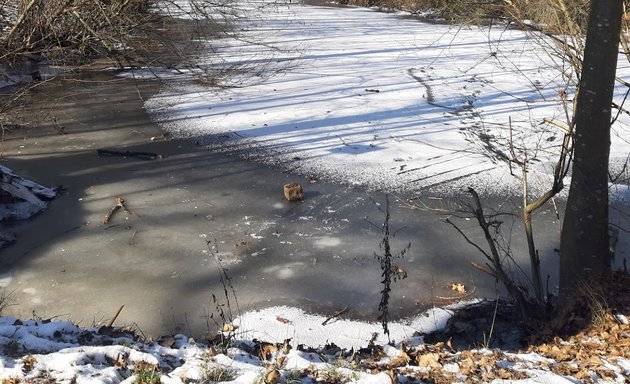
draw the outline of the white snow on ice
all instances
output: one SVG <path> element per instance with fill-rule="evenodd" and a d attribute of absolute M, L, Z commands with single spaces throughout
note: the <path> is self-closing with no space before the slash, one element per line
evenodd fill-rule
<path fill-rule="evenodd" d="M 329 343 L 333 343 L 344 349 L 365 347 L 376 333 L 375 342 L 379 345 L 387 344 L 388 340 L 379 323 L 367 323 L 341 319 L 332 319 L 323 326 L 324 319 L 321 315 L 308 314 L 297 308 L 282 306 L 272 307 L 246 313 L 235 320 L 234 324 L 238 326 L 238 333 L 250 340 L 256 339 L 279 343 L 289 338 L 296 344 L 300 344 L 316 347 L 322 347 Z M 446 323 L 453 313 L 452 309 L 433 308 L 418 316 L 404 321 L 389 323 L 390 338 L 398 342 L 411 339 L 418 333 L 428 333 L 434 330 L 444 328 Z"/>
<path fill-rule="evenodd" d="M 249 76 L 235 76 L 221 89 L 178 83 L 147 101 L 146 108 L 169 130 L 179 137 L 215 136 L 243 148 L 256 149 L 266 161 L 288 165 L 293 171 L 372 188 L 399 191 L 430 187 L 446 192 L 472 185 L 483 191 L 500 192 L 510 187 L 519 187 L 518 179 L 510 175 L 504 159 L 510 152 L 510 135 L 519 158 L 527 157 L 538 172 L 531 172 L 530 181 L 540 187 L 550 186 L 552 165 L 561 143 L 562 130 L 543 123 L 543 118 L 565 120 L 560 95 L 568 83 L 563 74 L 572 74 L 569 66 L 557 57 L 553 43 L 537 36 L 499 26 L 492 27 L 435 25 L 360 8 L 330 8 L 295 5 L 280 5 L 268 9 L 256 20 L 242 26 L 244 36 L 240 39 L 224 39 L 212 43 L 214 52 L 199 60 L 208 71 L 230 68 L 247 68 Z M 624 162 L 630 151 L 628 117 L 622 114 L 613 129 L 611 163 Z M 619 77 L 630 80 L 627 60 L 620 60 Z M 619 87 L 616 96 L 621 99 L 625 90 Z"/>

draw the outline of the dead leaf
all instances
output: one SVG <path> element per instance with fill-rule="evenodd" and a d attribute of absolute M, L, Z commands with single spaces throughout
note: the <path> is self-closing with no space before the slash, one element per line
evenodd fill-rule
<path fill-rule="evenodd" d="M 310 363 L 308 367 L 304 369 L 304 373 L 307 375 L 309 375 L 315 380 L 317 380 L 318 376 L 318 371 L 314 364 L 312 363 Z"/>
<path fill-rule="evenodd" d="M 219 351 L 213 347 L 209 347 L 202 355 L 202 356 L 204 359 L 208 359 L 215 356 L 219 354 Z"/>
<path fill-rule="evenodd" d="M 126 370 L 128 366 L 127 357 L 127 355 L 122 353 L 119 353 L 116 359 L 115 363 L 115 367 L 120 369 L 122 370 Z"/>
<path fill-rule="evenodd" d="M 451 290 L 452 290 L 459 293 L 465 294 L 466 292 L 466 290 L 464 284 L 458 283 L 452 283 L 451 286 Z"/>
<path fill-rule="evenodd" d="M 397 276 L 399 278 L 403 279 L 407 278 L 408 275 L 405 269 L 399 266 L 395 266 L 394 268 L 394 272 Z"/>
<path fill-rule="evenodd" d="M 284 324 L 287 324 L 291 322 L 287 319 L 280 316 L 278 316 L 277 315 L 276 320 Z"/>
<path fill-rule="evenodd" d="M 157 340 L 157 343 L 162 346 L 165 347 L 170 348 L 175 344 L 175 340 L 173 337 L 167 336 L 166 337 L 162 337 Z"/>
<path fill-rule="evenodd" d="M 425 353 L 425 354 L 417 356 L 416 359 L 418 366 L 423 367 L 428 367 L 432 369 L 440 369 L 442 366 L 439 362 L 440 355 L 437 353 Z"/>
<path fill-rule="evenodd" d="M 588 361 L 586 362 L 587 366 L 592 367 L 599 367 L 604 365 L 604 364 L 600 358 L 596 356 L 591 355 Z"/>
<path fill-rule="evenodd" d="M 22 371 L 26 373 L 26 372 L 30 372 L 34 368 L 37 363 L 37 360 L 31 355 L 26 355 L 22 360 Z"/>
<path fill-rule="evenodd" d="M 290 343 L 292 339 L 290 338 L 284 340 L 283 345 L 281 351 L 284 355 L 288 354 L 291 348 L 291 347 Z"/>
<path fill-rule="evenodd" d="M 476 370 L 476 366 L 475 362 L 471 356 L 467 356 L 459 362 L 460 372 L 465 375 L 469 375 L 470 374 Z"/>
<path fill-rule="evenodd" d="M 275 345 L 268 343 L 261 343 L 259 347 L 260 347 L 259 356 L 262 360 L 270 360 L 273 356 L 273 354 L 277 352 L 279 348 Z"/>
<path fill-rule="evenodd" d="M 392 359 L 387 365 L 390 369 L 406 366 L 409 362 L 411 360 L 407 353 L 403 352 L 402 353 L 402 354 Z"/>
<path fill-rule="evenodd" d="M 273 368 L 269 369 L 265 377 L 264 382 L 267 384 L 275 384 L 279 382 L 280 378 L 280 372 L 276 369 Z"/>
<path fill-rule="evenodd" d="M 396 373 L 391 369 L 385 372 L 389 377 L 391 381 L 392 384 L 399 384 L 398 378 Z"/>

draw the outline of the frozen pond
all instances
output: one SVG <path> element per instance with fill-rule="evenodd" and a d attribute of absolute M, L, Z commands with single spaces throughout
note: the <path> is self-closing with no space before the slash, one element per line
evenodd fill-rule
<path fill-rule="evenodd" d="M 158 82 L 120 79 L 103 72 L 93 78 L 42 85 L 20 112 L 24 126 L 3 143 L 4 165 L 45 186 L 65 185 L 66 192 L 32 223 L 1 228 L 18 234 L 18 243 L 0 252 L 0 285 L 12 294 L 14 304 L 4 312 L 22 317 L 68 317 L 85 325 L 108 321 L 122 304 L 126 305 L 116 323 L 136 324 L 150 336 L 183 330 L 199 336 L 214 327 L 209 315 L 217 309 L 212 294 L 225 304 L 217 259 L 227 271 L 242 311 L 277 304 L 292 304 L 310 311 L 329 313 L 348 307 L 347 316 L 375 320 L 380 297 L 381 271 L 373 253 L 379 252 L 385 195 L 377 187 L 390 191 L 392 243 L 394 253 L 412 243 L 405 257 L 397 262 L 408 276 L 393 286 L 391 311 L 394 318 L 415 314 L 429 306 L 468 296 L 496 297 L 497 289 L 492 279 L 470 265 L 485 260 L 442 219 L 458 214 L 461 190 L 468 180 L 483 189 L 488 207 L 518 214 L 520 197 L 508 187 L 518 185 L 501 162 L 489 155 L 483 138 L 504 138 L 505 121 L 513 113 L 522 140 L 543 141 L 550 151 L 558 144 L 541 131 L 530 137 L 531 122 L 555 108 L 553 100 L 535 101 L 533 95 L 547 92 L 505 78 L 507 71 L 492 72 L 483 30 L 469 30 L 462 41 L 476 45 L 460 54 L 455 48 L 466 44 L 439 43 L 452 28 L 431 26 L 367 10 L 290 7 L 272 23 L 290 23 L 294 28 L 273 27 L 279 45 L 303 42 L 295 67 L 234 89 L 167 88 L 158 93 Z M 555 210 L 549 205 L 536 216 L 537 244 L 553 291 L 559 228 Z M 506 232 L 517 260 L 527 260 L 521 227 L 506 215 Z M 97 157 L 97 148 L 160 153 L 164 159 L 148 161 L 118 157 Z M 305 186 L 305 201 L 293 204 L 282 200 L 282 185 L 295 180 Z M 115 196 L 123 196 L 133 214 L 117 213 L 108 224 L 103 224 L 104 213 L 113 206 Z M 623 232 L 617 245 L 619 263 L 628 256 L 628 238 Z M 460 225 L 478 242 L 482 235 L 474 223 L 461 218 Z M 161 140 L 163 128 L 190 139 Z M 523 87 L 520 101 L 507 97 L 514 87 Z M 536 77 L 551 84 L 556 80 L 544 69 Z M 627 205 L 620 204 L 612 214 L 627 218 Z M 160 119 L 160 127 L 144 113 L 145 105 Z M 618 140 L 628 137 L 623 123 L 616 130 Z M 353 42 L 341 48 L 337 36 L 345 36 Z M 465 292 L 452 291 L 452 283 L 464 284 Z M 512 44 L 526 41 L 507 31 Z M 546 163 L 548 151 L 540 151 L 541 165 Z M 615 149 L 617 158 L 624 147 L 620 140 Z M 421 82 L 422 69 L 433 71 Z M 428 57 L 446 62 L 427 63 Z M 321 51 L 313 58 L 308 49 Z M 524 56 L 529 45 L 519 46 Z M 241 45 L 234 54 L 248 51 Z M 546 173 L 535 173 L 545 182 Z"/>

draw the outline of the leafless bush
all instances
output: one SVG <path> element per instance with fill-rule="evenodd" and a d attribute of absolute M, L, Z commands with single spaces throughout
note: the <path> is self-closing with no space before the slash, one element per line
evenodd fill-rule
<path fill-rule="evenodd" d="M 589 0 L 530 0 L 526 1 L 512 0 L 483 0 L 479 1 L 467 0 L 342 0 L 342 3 L 351 5 L 397 9 L 401 9 L 413 12 L 434 11 L 442 18 L 448 21 L 479 23 L 482 19 L 495 18 L 515 18 L 532 21 L 537 25 L 542 26 L 554 32 L 561 33 L 568 27 L 579 27 L 582 31 L 586 26 L 589 8 Z"/>
<path fill-rule="evenodd" d="M 573 158 L 573 142 L 576 117 L 576 106 L 580 91 L 580 77 L 583 63 L 586 27 L 589 11 L 588 0 L 542 0 L 516 1 L 504 0 L 505 5 L 504 10 L 509 20 L 527 30 L 533 30 L 548 54 L 551 62 L 560 63 L 561 74 L 565 87 L 559 90 L 558 94 L 564 113 L 555 118 L 545 118 L 544 122 L 551 128 L 563 132 L 563 139 L 558 148 L 557 161 L 554 166 L 552 185 L 543 193 L 533 197 L 528 186 L 528 174 L 531 164 L 527 151 L 535 152 L 540 148 L 522 148 L 516 153 L 510 136 L 510 154 L 508 160 L 511 171 L 513 167 L 521 168 L 520 174 L 512 173 L 523 182 L 523 193 L 522 218 L 528 245 L 531 271 L 529 284 L 519 284 L 514 274 L 504 272 L 503 268 L 508 264 L 497 250 L 497 239 L 489 235 L 489 228 L 501 225 L 496 221 L 487 219 L 482 209 L 479 197 L 471 190 L 474 203 L 469 210 L 479 220 L 479 225 L 483 230 L 491 252 L 486 251 L 472 242 L 453 222 L 449 221 L 464 237 L 481 251 L 489 262 L 483 270 L 491 274 L 503 283 L 509 293 L 519 305 L 524 319 L 539 321 L 552 309 L 549 288 L 545 293 L 540 268 L 540 260 L 535 243 L 532 219 L 534 213 L 553 199 L 564 187 L 564 181 L 569 172 Z M 613 113 L 612 126 L 621 113 L 630 114 L 624 105 L 630 92 L 630 84 L 618 78 L 618 82 L 627 88 L 624 98 L 617 103 L 613 102 L 612 109 L 617 110 L 617 114 Z M 630 50 L 628 40 L 630 25 L 626 16 L 621 42 L 625 55 L 630 58 Z M 609 176 L 611 183 L 618 181 L 618 175 L 623 175 L 627 166 L 622 166 L 620 171 Z M 512 131 L 510 122 L 510 135 Z"/>
<path fill-rule="evenodd" d="M 7 292 L 3 287 L 1 290 L 0 288 L 0 315 L 2 314 L 4 310 L 12 304 L 11 292 Z"/>
<path fill-rule="evenodd" d="M 568 34 L 572 35 L 584 33 L 587 25 L 588 17 L 590 10 L 590 0 L 533 0 L 525 1 L 501 0 L 505 3 L 504 10 L 506 15 L 512 19 L 522 21 L 527 20 L 531 21 L 545 31 L 556 34 Z"/>
<path fill-rule="evenodd" d="M 80 0 L 76 1 L 60 0 L 41 1 L 31 0 L 5 0 L 2 6 L 8 11 L 8 16 L 3 21 L 5 32 L 0 41 L 4 54 L 0 58 L 4 61 L 13 61 L 24 55 L 35 55 L 54 60 L 75 61 L 105 55 L 117 56 L 127 49 L 125 42 L 134 28 L 150 21 L 150 16 L 147 12 L 151 4 L 149 0 L 122 0 L 100 1 Z"/>
<path fill-rule="evenodd" d="M 378 7 L 390 9 L 400 9 L 412 12 L 434 11 L 437 16 L 448 21 L 467 22 L 477 22 L 481 19 L 489 17 L 497 16 L 500 9 L 501 0 L 489 0 L 475 1 L 474 4 L 470 1 L 454 0 L 341 0 L 342 4 L 370 7 Z"/>
<path fill-rule="evenodd" d="M 177 2 L 170 0 L 50 0 L 46 1 L 28 0 L 0 0 L 0 62 L 15 62 L 27 57 L 44 59 L 63 64 L 74 64 L 86 62 L 96 57 L 109 57 L 119 64 L 154 61 L 170 44 L 168 38 L 172 36 L 172 16 L 190 21 L 180 24 L 187 27 L 175 32 L 191 34 L 189 40 L 212 30 L 208 26 L 214 26 L 213 34 L 225 28 L 219 26 L 220 22 L 238 14 L 231 5 L 231 0 L 190 0 L 186 2 Z"/>

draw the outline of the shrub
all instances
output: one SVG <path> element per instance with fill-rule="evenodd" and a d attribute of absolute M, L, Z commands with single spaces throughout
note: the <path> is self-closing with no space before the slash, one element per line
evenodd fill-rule
<path fill-rule="evenodd" d="M 0 0 L 0 62 L 17 62 L 28 56 L 36 60 L 45 59 L 61 64 L 77 64 L 87 62 L 97 57 L 108 57 L 120 64 L 153 62 L 156 55 L 151 56 L 147 53 L 171 48 L 172 20 L 163 12 L 153 12 L 159 5 L 155 0 Z M 194 19 L 187 25 L 197 29 L 188 31 L 190 36 L 200 37 L 210 24 L 216 24 L 215 18 L 225 14 L 222 10 L 230 0 L 190 0 L 186 3 L 172 0 L 159 1 L 160 9 L 175 12 L 180 16 L 193 16 L 182 18 Z M 187 23 L 178 23 L 178 28 Z"/>
<path fill-rule="evenodd" d="M 378 7 L 407 10 L 412 12 L 431 11 L 436 11 L 440 18 L 450 22 L 469 23 L 479 23 L 485 19 L 498 18 L 516 18 L 520 20 L 530 20 L 537 24 L 548 27 L 553 27 L 554 32 L 563 33 L 568 24 L 584 28 L 587 21 L 589 0 L 463 0 L 342 0 L 343 4 L 371 7 Z"/>

